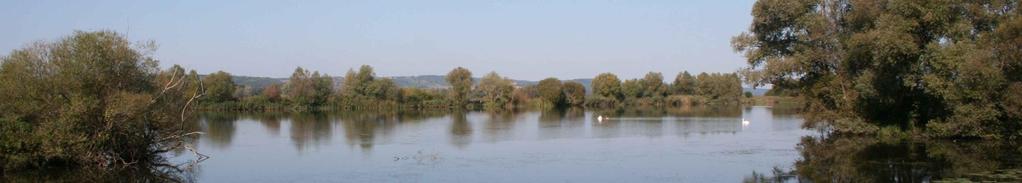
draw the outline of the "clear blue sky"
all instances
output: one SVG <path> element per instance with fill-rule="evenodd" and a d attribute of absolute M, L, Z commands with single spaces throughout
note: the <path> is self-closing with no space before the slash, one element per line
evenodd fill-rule
<path fill-rule="evenodd" d="M 391 76 L 444 74 L 456 66 L 468 67 L 477 77 L 491 70 L 518 79 L 538 80 L 550 76 L 566 79 L 589 78 L 601 72 L 613 72 L 624 78 L 639 77 L 649 71 L 663 72 L 668 80 L 681 70 L 693 72 L 730 72 L 744 66 L 744 59 L 729 47 L 730 37 L 746 30 L 751 20 L 750 11 L 753 0 L 703 1 L 657 0 L 639 1 L 476 0 L 454 1 L 396 1 L 378 0 L 356 1 L 218 1 L 196 0 L 164 1 L 81 1 L 16 0 L 0 2 L 0 56 L 33 41 L 54 40 L 75 30 L 112 30 L 124 33 L 132 40 L 155 40 L 160 46 L 155 54 L 164 68 L 176 63 L 206 73 L 224 69 L 236 75 L 287 77 L 297 65 L 340 76 L 350 68 L 365 64 L 375 66 L 378 75 Z"/>

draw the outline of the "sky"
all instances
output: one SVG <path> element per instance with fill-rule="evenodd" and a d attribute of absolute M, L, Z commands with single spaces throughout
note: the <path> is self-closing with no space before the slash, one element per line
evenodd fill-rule
<path fill-rule="evenodd" d="M 730 47 L 730 38 L 746 30 L 751 22 L 751 0 L 703 1 L 656 0 L 633 1 L 617 0 L 526 0 L 402 1 L 380 0 L 351 1 L 280 0 L 224 1 L 190 0 L 148 1 L 93 0 L 89 1 L 14 0 L 0 2 L 0 55 L 5 55 L 34 41 L 54 41 L 75 31 L 114 30 L 134 41 L 154 41 L 160 46 L 154 54 L 164 68 L 176 64 L 205 73 L 223 70 L 236 75 L 278 77 L 288 77 L 298 66 L 337 76 L 361 65 L 372 65 L 379 76 L 443 75 L 455 67 L 467 67 L 478 77 L 492 71 L 511 78 L 533 80 L 554 77 L 564 79 L 591 78 L 600 73 L 611 72 L 622 78 L 638 78 L 651 71 L 664 73 L 665 79 L 670 80 L 680 71 L 699 72 L 732 72 L 746 65 L 744 58 Z"/>

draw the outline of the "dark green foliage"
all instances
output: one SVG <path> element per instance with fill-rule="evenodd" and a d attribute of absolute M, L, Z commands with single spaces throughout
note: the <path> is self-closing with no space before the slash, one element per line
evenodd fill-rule
<path fill-rule="evenodd" d="M 933 1 L 913 0 L 891 1 L 816 1 L 760 0 L 753 6 L 753 19 L 749 32 L 733 37 L 732 44 L 737 51 L 744 52 L 751 67 L 747 79 L 758 84 L 770 83 L 777 87 L 796 90 L 799 95 L 807 98 L 806 107 L 813 114 L 810 126 L 829 125 L 841 130 L 870 132 L 884 126 L 893 126 L 903 129 L 925 128 L 932 136 L 947 137 L 961 137 L 1000 138 L 1017 134 L 1020 119 L 1007 114 L 1003 99 L 1012 95 L 1009 86 L 1020 81 L 1020 56 L 1022 24 L 1017 1 Z"/>
<path fill-rule="evenodd" d="M 537 88 L 540 98 L 549 103 L 554 105 L 558 105 L 562 104 L 564 98 L 564 94 L 561 81 L 556 78 L 549 78 L 541 80 L 538 84 Z"/>
<path fill-rule="evenodd" d="M 157 61 L 148 56 L 149 50 L 139 50 L 134 47 L 152 48 L 152 44 L 144 45 L 132 45 L 124 37 L 112 32 L 102 31 L 98 32 L 77 32 L 56 42 L 48 43 L 38 43 L 13 51 L 10 55 L 0 59 L 0 121 L 0 165 L 4 171 L 55 166 L 93 168 L 116 168 L 131 164 L 140 165 L 153 165 L 162 161 L 158 153 L 174 147 L 171 142 L 181 132 L 182 112 L 188 111 L 185 107 L 199 91 L 198 75 L 186 75 L 184 69 L 176 66 L 162 72 L 158 70 Z"/>

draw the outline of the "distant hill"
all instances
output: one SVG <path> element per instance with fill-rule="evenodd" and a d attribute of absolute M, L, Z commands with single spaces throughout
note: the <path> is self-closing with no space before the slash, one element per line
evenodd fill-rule
<path fill-rule="evenodd" d="M 264 88 L 272 84 L 279 84 L 283 83 L 288 79 L 284 78 L 279 78 L 261 77 L 239 76 L 233 76 L 232 79 L 237 85 L 250 86 L 256 91 L 260 91 Z"/>

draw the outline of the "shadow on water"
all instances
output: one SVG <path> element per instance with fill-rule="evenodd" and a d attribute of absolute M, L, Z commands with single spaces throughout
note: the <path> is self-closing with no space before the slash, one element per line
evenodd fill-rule
<path fill-rule="evenodd" d="M 795 163 L 793 170 L 783 171 L 777 168 L 770 175 L 754 172 L 745 178 L 745 182 L 920 182 L 929 182 L 941 180 L 956 180 L 1014 182 L 1022 181 L 1018 170 L 1022 151 L 1017 145 L 1010 145 L 999 142 L 988 142 L 978 141 L 960 142 L 940 140 L 881 140 L 865 137 L 818 137 L 810 136 L 802 139 L 797 148 L 801 156 Z"/>

